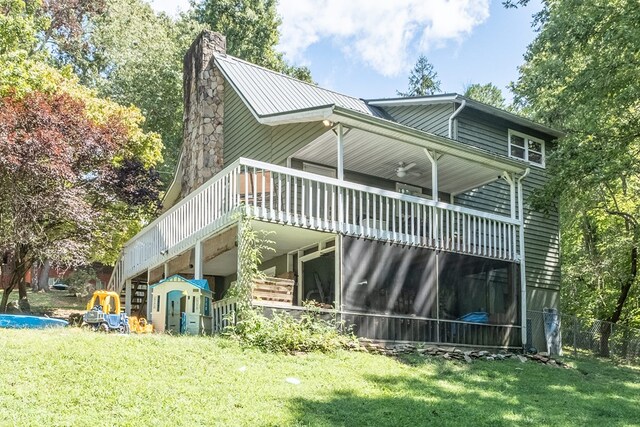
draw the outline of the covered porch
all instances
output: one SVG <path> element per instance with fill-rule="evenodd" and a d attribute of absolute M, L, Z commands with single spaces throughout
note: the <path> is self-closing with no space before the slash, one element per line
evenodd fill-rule
<path fill-rule="evenodd" d="M 325 133 L 290 155 L 287 167 L 240 157 L 146 227 L 126 245 L 111 282 L 111 288 L 131 294 L 131 278 L 146 276 L 148 284 L 174 273 L 213 280 L 213 318 L 222 298 L 237 271 L 237 214 L 242 212 L 252 218 L 257 229 L 275 230 L 276 255 L 268 255 L 263 266 L 269 276 L 294 282 L 286 309 L 296 311 L 305 299 L 331 305 L 363 335 L 392 340 L 413 340 L 478 345 L 512 346 L 527 334 L 521 319 L 525 302 L 523 269 L 524 253 L 521 180 L 526 174 L 521 163 L 436 136 L 429 140 L 393 129 L 382 129 L 359 121 L 334 123 L 328 119 Z M 494 206 L 480 211 L 456 204 L 456 196 L 502 178 L 509 189 Z M 357 275 L 348 260 L 354 253 L 360 253 Z M 392 249 L 387 261 L 377 255 L 380 246 Z M 360 278 L 358 274 L 375 272 L 384 264 L 386 273 Z M 263 300 L 256 303 L 271 307 L 274 301 Z M 353 302 L 369 300 L 371 305 L 359 306 Z M 401 279 L 389 273 L 405 272 Z M 477 312 L 479 317 L 464 317 Z"/>

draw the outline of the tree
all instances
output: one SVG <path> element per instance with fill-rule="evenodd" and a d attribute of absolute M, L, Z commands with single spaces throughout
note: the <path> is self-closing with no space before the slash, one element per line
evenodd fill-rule
<path fill-rule="evenodd" d="M 47 50 L 32 50 L 47 32 L 49 20 L 42 18 L 39 2 L 5 1 L 0 4 L 3 14 L 0 18 L 0 46 L 7 47 L 0 52 L 0 201 L 0 251 L 11 261 L 13 273 L 0 305 L 0 311 L 4 310 L 10 293 L 17 287 L 22 301 L 26 296 L 24 274 L 34 262 L 50 260 L 57 264 L 74 265 L 91 260 L 112 263 L 118 255 L 121 244 L 140 229 L 142 223 L 157 211 L 158 179 L 154 167 L 161 159 L 161 143 L 157 134 L 144 132 L 141 127 L 145 119 L 136 107 L 126 107 L 99 97 L 92 91 L 80 86 L 68 67 L 61 71 L 51 66 L 52 59 Z"/>
<path fill-rule="evenodd" d="M 207 1 L 194 5 L 195 10 L 184 13 L 175 19 L 155 12 L 147 2 L 140 0 L 111 0 L 105 3 L 101 13 L 85 12 L 82 37 L 61 39 L 50 37 L 56 47 L 53 52 L 56 63 L 60 66 L 70 65 L 83 84 L 97 90 L 100 96 L 107 97 L 123 105 L 133 104 L 139 108 L 145 117 L 144 130 L 160 133 L 164 145 L 164 164 L 159 168 L 166 186 L 171 182 L 179 157 L 182 141 L 182 68 L 184 55 L 194 39 L 204 29 L 210 28 L 226 35 L 228 52 L 241 58 L 307 81 L 311 80 L 309 69 L 287 64 L 275 49 L 278 39 L 277 28 L 280 22 L 273 1 L 232 2 L 227 0 Z M 54 0 L 58 2 L 94 2 L 97 6 L 101 0 Z"/>
<path fill-rule="evenodd" d="M 281 22 L 277 12 L 277 0 L 202 0 L 202 2 L 193 2 L 195 19 L 209 29 L 226 35 L 227 52 L 232 55 L 272 70 L 284 73 L 303 81 L 312 82 L 310 71 L 307 67 L 301 67 L 289 64 L 284 59 L 282 53 L 276 51 L 275 48 L 279 41 L 279 33 L 278 28 Z"/>
<path fill-rule="evenodd" d="M 405 97 L 432 95 L 440 92 L 440 86 L 441 82 L 437 79 L 437 72 L 435 72 L 433 66 L 423 54 L 418 59 L 411 73 L 410 71 L 408 88 L 407 92 L 403 92 L 397 91 L 397 95 Z"/>
<path fill-rule="evenodd" d="M 127 146 L 130 141 L 127 125 L 115 114 L 98 121 L 88 115 L 88 106 L 82 101 L 67 94 L 48 94 L 33 92 L 22 98 L 10 94 L 0 99 L 0 219 L 0 249 L 12 254 L 14 260 L 13 275 L 0 303 L 0 311 L 4 311 L 11 291 L 18 286 L 21 300 L 25 298 L 24 276 L 36 260 L 54 260 L 58 263 L 69 266 L 81 265 L 95 257 L 100 234 L 113 232 L 114 222 L 121 226 L 126 225 L 142 211 L 153 213 L 157 207 L 158 191 L 153 172 L 141 167 L 142 159 L 132 156 Z"/>
<path fill-rule="evenodd" d="M 486 85 L 478 84 L 471 84 L 465 87 L 464 96 L 472 99 L 501 109 L 505 109 L 507 108 L 505 100 L 501 90 L 496 86 L 491 83 L 484 84 Z"/>
<path fill-rule="evenodd" d="M 640 187 L 640 87 L 637 71 L 640 65 L 640 32 L 636 31 L 640 18 L 640 3 L 626 0 L 606 1 L 555 0 L 546 2 L 534 21 L 540 34 L 528 48 L 518 81 L 513 86 L 516 102 L 531 111 L 536 119 L 566 131 L 567 135 L 561 139 L 557 150 L 549 156 L 548 167 L 552 177 L 544 192 L 537 195 L 538 204 L 543 206 L 552 201 L 559 201 L 561 213 L 563 264 L 563 306 L 568 311 L 611 321 L 640 324 L 638 304 L 638 246 L 640 242 L 640 203 L 637 198 Z M 610 329 L 602 333 L 602 353 L 607 356 Z"/>

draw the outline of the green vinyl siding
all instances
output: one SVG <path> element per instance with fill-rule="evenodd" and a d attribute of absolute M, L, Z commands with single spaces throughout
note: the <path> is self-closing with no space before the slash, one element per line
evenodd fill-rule
<path fill-rule="evenodd" d="M 528 287 L 559 290 L 560 280 L 559 221 L 557 211 L 552 211 L 547 214 L 531 209 L 527 202 L 534 190 L 543 186 L 546 180 L 546 170 L 534 165 L 530 165 L 531 172 L 523 181 L 525 208 L 525 258 Z M 508 128 L 545 140 L 547 152 L 549 151 L 551 137 L 540 133 L 479 112 L 465 110 L 459 117 L 457 125 L 457 135 L 459 141 L 503 155 L 508 155 Z M 510 211 L 509 198 L 509 185 L 502 180 L 458 196 L 454 199 L 456 204 L 485 211 L 508 215 Z"/>
<path fill-rule="evenodd" d="M 242 157 L 283 165 L 286 163 L 287 158 L 301 148 L 328 130 L 321 122 L 313 123 L 302 123 L 273 126 L 264 125 L 259 123 L 235 91 L 229 84 L 225 82 L 224 117 L 224 160 L 225 166 Z"/>
<path fill-rule="evenodd" d="M 427 106 L 407 106 L 385 107 L 384 110 L 392 119 L 401 124 L 408 126 L 441 136 L 448 137 L 448 120 L 453 112 L 453 107 L 451 103 L 439 104 Z"/>

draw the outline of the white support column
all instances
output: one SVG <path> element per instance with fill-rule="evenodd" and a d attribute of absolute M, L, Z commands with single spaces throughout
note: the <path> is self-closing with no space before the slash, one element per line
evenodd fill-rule
<path fill-rule="evenodd" d="M 164 263 L 163 267 L 164 269 L 164 274 L 163 274 L 165 279 L 168 278 L 169 274 L 169 265 L 168 263 Z"/>
<path fill-rule="evenodd" d="M 202 241 L 198 240 L 195 245 L 194 250 L 194 279 L 198 280 L 203 279 L 203 270 L 202 247 Z"/>
<path fill-rule="evenodd" d="M 337 179 L 342 180 L 344 179 L 344 137 L 345 135 L 343 125 L 340 123 L 338 123 L 335 129 L 337 137 Z"/>
<path fill-rule="evenodd" d="M 337 311 L 342 311 L 342 300 L 341 296 L 342 292 L 342 261 L 343 257 L 342 250 L 342 235 L 337 235 L 335 239 L 335 250 L 334 255 L 335 259 L 334 286 L 335 286 L 334 293 L 335 297 L 334 306 Z"/>
<path fill-rule="evenodd" d="M 431 163 L 432 177 L 431 183 L 432 191 L 432 199 L 435 203 L 439 201 L 438 192 L 438 167 L 437 169 L 438 156 L 435 151 L 432 152 L 425 148 L 424 151 L 428 158 Z M 435 245 L 437 249 L 440 249 L 442 242 L 440 238 L 440 231 L 439 226 L 440 222 L 439 217 L 439 208 L 434 208 L 433 212 L 434 218 L 433 231 L 434 233 Z"/>
<path fill-rule="evenodd" d="M 344 180 L 344 129 L 342 124 L 338 123 L 336 127 L 337 143 L 337 177 L 340 181 Z M 344 226 L 344 193 L 342 188 L 338 188 L 337 194 L 338 216 L 337 215 L 338 223 L 338 230 L 342 230 Z"/>
<path fill-rule="evenodd" d="M 503 177 L 510 187 L 510 213 L 512 219 L 516 219 L 516 190 L 515 177 L 505 171 L 503 173 Z"/>
<path fill-rule="evenodd" d="M 432 174 L 432 180 L 431 184 L 432 190 L 432 198 L 435 202 L 439 200 L 438 193 L 438 168 L 437 164 L 438 160 L 438 154 L 434 151 L 432 152 L 425 148 L 424 151 L 428 158 L 431 164 Z"/>
<path fill-rule="evenodd" d="M 147 290 L 146 288 L 147 296 L 146 318 L 146 319 L 149 324 L 151 323 L 152 310 L 153 304 L 153 298 L 152 291 L 150 287 L 151 286 L 150 279 L 150 270 L 147 270 Z"/>
<path fill-rule="evenodd" d="M 125 283 L 125 313 L 129 316 L 131 315 L 132 299 L 132 283 L 131 279 L 127 279 Z"/>
<path fill-rule="evenodd" d="M 522 180 L 529 174 L 530 170 L 528 167 L 525 172 L 517 179 L 518 205 L 519 219 L 520 224 L 519 229 L 519 247 L 520 269 L 521 301 L 522 340 L 523 346 L 526 345 L 527 337 L 527 327 L 526 323 L 527 317 L 527 300 L 526 277 L 525 249 L 524 222 L 524 201 Z"/>

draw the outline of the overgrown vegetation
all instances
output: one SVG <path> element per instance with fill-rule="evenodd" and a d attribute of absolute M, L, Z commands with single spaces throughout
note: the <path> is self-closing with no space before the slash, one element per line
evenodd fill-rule
<path fill-rule="evenodd" d="M 637 327 L 640 323 L 640 290 L 638 286 L 638 253 L 640 246 L 640 112 L 640 85 L 638 81 L 638 67 L 640 63 L 640 33 L 637 26 L 640 21 L 640 3 L 633 0 L 555 0 L 542 2 L 542 10 L 533 18 L 538 34 L 534 42 L 528 47 L 518 80 L 513 86 L 516 101 L 535 119 L 566 132 L 566 136 L 560 139 L 558 146 L 547 158 L 547 170 L 551 179 L 544 192 L 538 194 L 537 206 L 549 208 L 559 201 L 561 215 L 562 297 L 563 311 L 587 318 L 595 318 Z M 611 330 L 602 332 L 602 354 L 608 354 L 607 341 Z M 526 5 L 530 0 L 505 1 L 508 6 Z"/>
<path fill-rule="evenodd" d="M 0 330 L 0 351 L 4 365 L 0 372 L 0 425 L 104 425 L 175 426 L 210 425 L 233 426 L 409 426 L 417 425 L 458 426 L 582 426 L 586 425 L 621 426 L 636 425 L 640 419 L 640 370 L 587 359 L 568 360 L 577 369 L 559 369 L 515 360 L 466 364 L 415 357 L 401 360 L 359 352 L 314 353 L 298 356 L 284 356 L 242 346 L 231 340 L 220 338 L 164 335 L 126 336 L 99 334 L 69 328 L 49 331 L 22 331 Z"/>
<path fill-rule="evenodd" d="M 250 309 L 244 312 L 237 323 L 230 330 L 231 336 L 237 338 L 243 343 L 269 351 L 283 353 L 310 352 L 314 351 L 331 352 L 340 349 L 352 349 L 358 347 L 358 339 L 349 331 L 343 329 L 343 325 L 337 321 L 335 314 L 329 313 L 325 315 L 312 305 L 307 304 L 298 318 L 284 311 L 274 311 L 269 318 L 259 308 Z"/>
<path fill-rule="evenodd" d="M 274 310 L 267 317 L 262 309 L 251 305 L 252 291 L 255 281 L 265 277 L 259 268 L 266 252 L 273 251 L 272 242 L 264 232 L 254 229 L 250 217 L 244 214 L 240 220 L 240 228 L 238 236 L 238 245 L 239 267 L 238 278 L 234 286 L 227 292 L 227 296 L 238 300 L 235 316 L 236 322 L 226 330 L 229 335 L 245 345 L 253 346 L 268 351 L 280 353 L 287 353 L 317 351 L 328 352 L 343 348 L 353 348 L 358 346 L 356 337 L 341 324 L 333 313 L 322 313 L 319 308 L 312 303 L 307 303 L 298 318 L 284 311 Z"/>

